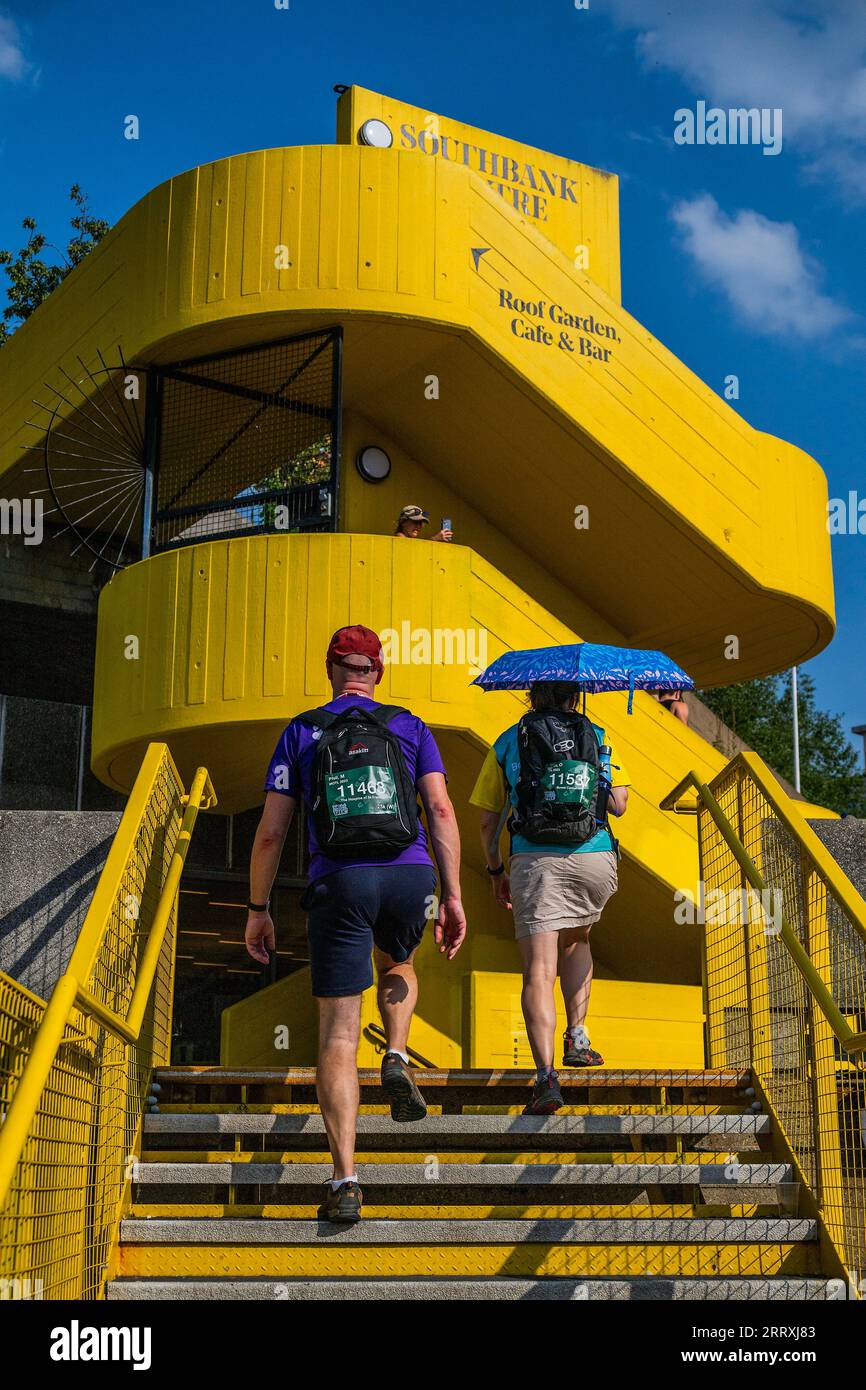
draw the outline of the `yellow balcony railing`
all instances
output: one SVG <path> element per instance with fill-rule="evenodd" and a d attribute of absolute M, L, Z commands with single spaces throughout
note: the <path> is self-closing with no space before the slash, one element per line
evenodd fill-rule
<path fill-rule="evenodd" d="M 707 785 L 691 771 L 661 803 L 662 809 L 698 816 L 707 1065 L 749 1068 L 820 1219 L 825 1240 L 861 1293 L 866 1262 L 866 903 L 758 755 L 742 752 Z M 683 800 L 692 789 L 697 799 Z"/>
<path fill-rule="evenodd" d="M 149 745 L 68 966 L 47 1003 L 0 973 L 0 1293 L 2 1297 L 69 1299 L 100 1298 L 103 1294 L 123 1203 L 128 1192 L 153 1069 L 168 1062 L 170 1054 L 177 893 L 189 842 L 199 810 L 216 802 L 207 771 L 197 770 L 187 796 L 165 744 Z"/>

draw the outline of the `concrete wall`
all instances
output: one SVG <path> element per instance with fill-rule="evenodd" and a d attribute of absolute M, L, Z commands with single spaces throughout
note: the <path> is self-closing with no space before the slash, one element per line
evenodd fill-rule
<path fill-rule="evenodd" d="M 87 552 L 71 553 L 77 542 L 68 534 L 58 535 L 46 528 L 41 545 L 26 545 L 22 536 L 0 535 L 0 630 L 4 634 L 0 656 L 0 695 L 89 705 L 92 698 L 97 599 L 100 582 L 89 568 L 94 558 Z M 107 576 L 106 566 L 99 566 L 103 579 Z"/>
<path fill-rule="evenodd" d="M 0 535 L 0 600 L 52 607 L 67 612 L 95 615 L 99 588 L 109 572 L 103 564 L 91 570 L 94 558 L 70 533 L 45 526 L 41 544 L 27 544 L 21 535 Z M 100 579 L 96 577 L 98 567 Z"/>
<path fill-rule="evenodd" d="M 837 821 L 809 820 L 811 827 L 850 880 L 862 897 L 866 898 L 866 820 L 853 817 L 847 817 Z"/>
<path fill-rule="evenodd" d="M 0 969 L 45 999 L 67 965 L 121 816 L 115 812 L 0 811 Z"/>

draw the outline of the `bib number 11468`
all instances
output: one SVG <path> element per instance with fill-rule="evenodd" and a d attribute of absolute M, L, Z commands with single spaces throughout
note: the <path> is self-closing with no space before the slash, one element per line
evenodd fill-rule
<path fill-rule="evenodd" d="M 357 815 L 397 815 L 396 787 L 391 769 L 377 766 L 361 766 L 350 771 L 328 774 L 326 778 L 326 797 L 329 813 L 334 820 Z"/>

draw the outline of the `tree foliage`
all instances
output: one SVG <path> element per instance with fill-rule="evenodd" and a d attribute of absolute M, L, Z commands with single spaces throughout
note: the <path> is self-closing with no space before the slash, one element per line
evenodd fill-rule
<path fill-rule="evenodd" d="M 16 254 L 8 250 L 0 250 L 0 266 L 4 266 L 8 278 L 7 299 L 0 321 L 0 347 L 6 342 L 12 334 L 102 239 L 109 230 L 109 223 L 91 215 L 86 198 L 76 183 L 70 190 L 70 198 L 75 210 L 69 221 L 73 232 L 64 252 L 48 244 L 45 234 L 39 232 L 34 217 L 24 217 L 22 225 L 28 239 Z M 60 257 L 60 261 L 44 259 L 43 254 L 45 250 L 53 251 Z"/>
<path fill-rule="evenodd" d="M 802 793 L 811 801 L 837 811 L 866 817 L 866 779 L 859 768 L 859 756 L 849 742 L 840 716 L 828 714 L 816 707 L 813 679 L 798 671 L 798 703 Z M 727 687 L 698 692 L 704 703 L 776 771 L 790 781 L 794 778 L 792 696 L 789 672 Z"/>

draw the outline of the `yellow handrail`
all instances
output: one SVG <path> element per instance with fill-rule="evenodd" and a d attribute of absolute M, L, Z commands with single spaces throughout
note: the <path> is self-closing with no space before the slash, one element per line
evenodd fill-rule
<path fill-rule="evenodd" d="M 147 942 L 125 1019 L 100 1002 L 86 986 L 108 929 L 111 911 L 127 864 L 128 851 L 160 763 L 167 752 L 164 745 L 152 744 L 148 749 L 68 965 L 52 993 L 0 1133 L 0 1212 L 4 1207 L 49 1076 L 74 1009 L 89 1015 L 125 1042 L 138 1042 L 161 950 L 171 917 L 192 833 L 199 811 L 216 805 L 216 796 L 206 769 L 198 768 L 188 795 L 182 798 L 184 810 L 178 837 L 148 935 Z"/>
<path fill-rule="evenodd" d="M 758 1096 L 773 1118 L 774 1132 L 803 1187 L 803 1209 L 817 1217 L 825 1267 L 847 1272 L 857 1290 L 866 1259 L 866 1171 L 860 1115 L 865 1072 L 866 1033 L 860 1030 L 866 1017 L 866 903 L 760 758 L 754 753 L 740 753 L 707 785 L 691 770 L 660 804 L 664 810 L 697 815 L 700 893 L 710 887 L 734 909 L 702 914 L 702 970 L 708 1065 L 748 1065 Z M 747 885 L 762 896 L 757 911 L 744 891 Z M 772 931 L 767 902 L 773 900 Z"/>
<path fill-rule="evenodd" d="M 739 765 L 746 769 L 776 814 L 812 861 L 847 911 L 852 925 L 866 943 L 866 904 L 805 820 L 786 806 L 782 799 L 786 794 L 773 788 L 760 759 L 752 753 L 742 752 L 730 762 L 723 775 L 727 775 Z M 848 1023 L 786 918 L 783 915 L 779 934 L 800 974 L 819 1005 L 840 1045 L 849 1053 L 866 1052 L 866 1032 L 855 1032 Z M 695 805 L 678 805 L 681 799 L 691 786 L 710 814 L 750 885 L 759 892 L 768 892 L 767 885 L 710 789 L 694 771 L 690 771 L 660 803 L 660 809 L 682 814 L 696 814 Z"/>

